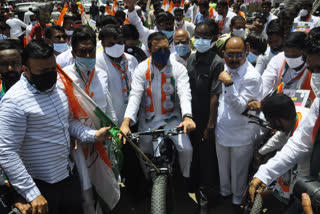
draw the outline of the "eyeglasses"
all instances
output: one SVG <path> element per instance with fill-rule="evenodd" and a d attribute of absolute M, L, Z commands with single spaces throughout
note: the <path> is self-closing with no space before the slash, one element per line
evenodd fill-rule
<path fill-rule="evenodd" d="M 227 58 L 231 59 L 236 58 L 238 58 L 239 59 L 244 57 L 245 53 L 241 52 L 236 53 L 232 53 L 226 52 L 225 54 Z"/>

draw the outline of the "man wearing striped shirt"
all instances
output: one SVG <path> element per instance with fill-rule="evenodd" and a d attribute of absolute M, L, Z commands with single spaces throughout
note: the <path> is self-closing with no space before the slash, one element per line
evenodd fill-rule
<path fill-rule="evenodd" d="M 33 213 L 82 213 L 79 182 L 75 176 L 71 175 L 71 170 L 69 170 L 70 136 L 77 138 L 82 142 L 91 142 L 104 140 L 107 136 L 107 132 L 108 128 L 103 128 L 97 131 L 89 128 L 83 125 L 71 115 L 67 97 L 62 86 L 56 84 L 57 76 L 55 58 L 53 54 L 53 49 L 42 41 L 33 41 L 26 46 L 23 55 L 23 69 L 24 73 L 21 78 L 5 95 L 1 100 L 0 109 L 0 165 L 7 175 L 10 182 L 17 192 L 31 204 Z"/>

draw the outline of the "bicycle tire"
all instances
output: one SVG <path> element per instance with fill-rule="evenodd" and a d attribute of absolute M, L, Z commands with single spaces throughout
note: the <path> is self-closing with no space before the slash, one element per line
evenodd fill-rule
<path fill-rule="evenodd" d="M 260 214 L 262 212 L 263 206 L 263 200 L 260 194 L 257 194 L 254 200 L 254 202 L 251 209 L 250 214 Z"/>
<path fill-rule="evenodd" d="M 151 209 L 150 213 L 153 214 L 166 214 L 167 212 L 167 194 L 168 176 L 166 175 L 158 175 L 156 178 L 152 187 L 151 200 Z"/>

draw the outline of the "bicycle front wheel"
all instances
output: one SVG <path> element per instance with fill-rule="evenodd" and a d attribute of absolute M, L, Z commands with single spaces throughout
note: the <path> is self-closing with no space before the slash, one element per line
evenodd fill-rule
<path fill-rule="evenodd" d="M 152 187 L 151 202 L 151 214 L 166 214 L 167 212 L 167 191 L 168 179 L 168 175 L 158 175 L 155 180 Z"/>

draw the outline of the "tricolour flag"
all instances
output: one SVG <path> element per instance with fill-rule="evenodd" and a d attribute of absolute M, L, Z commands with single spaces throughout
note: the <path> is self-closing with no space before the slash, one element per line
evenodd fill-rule
<path fill-rule="evenodd" d="M 75 118 L 96 129 L 103 127 L 111 126 L 112 128 L 108 131 L 112 136 L 112 140 L 103 142 L 95 143 L 94 146 L 94 151 L 97 155 L 91 160 L 87 171 L 91 184 L 94 188 L 100 200 L 107 204 L 110 209 L 114 208 L 120 198 L 120 188 L 118 184 L 118 180 L 120 176 L 120 166 L 121 168 L 123 158 L 121 150 L 121 142 L 117 135 L 121 131 L 113 122 L 81 88 L 75 84 L 71 78 L 63 71 L 59 65 L 57 65 L 57 71 L 64 85 L 70 106 L 72 112 Z M 87 151 L 83 151 L 85 156 L 88 158 Z"/>

